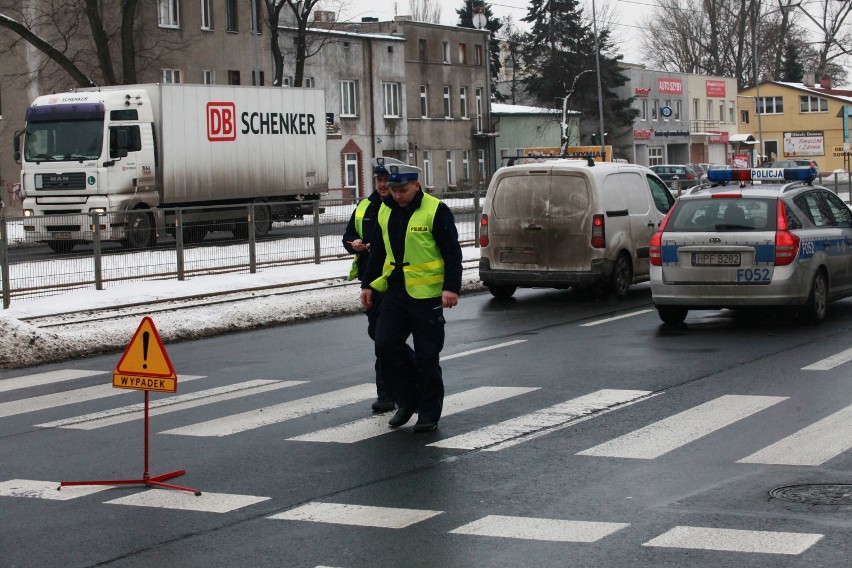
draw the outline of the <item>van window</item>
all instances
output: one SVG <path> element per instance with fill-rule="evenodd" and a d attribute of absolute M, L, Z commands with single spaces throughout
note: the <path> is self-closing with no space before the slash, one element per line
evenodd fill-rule
<path fill-rule="evenodd" d="M 646 215 L 650 210 L 649 189 L 643 178 L 639 173 L 623 172 L 618 175 L 621 179 L 627 203 L 627 208 L 630 215 Z"/>
<path fill-rule="evenodd" d="M 501 178 L 494 191 L 492 208 L 495 215 L 500 218 L 507 219 L 518 219 L 541 218 L 545 216 L 547 209 L 547 201 L 550 188 L 551 176 L 532 176 L 522 175 Z"/>
<path fill-rule="evenodd" d="M 610 214 L 617 212 L 625 215 L 627 211 L 627 202 L 625 198 L 622 181 L 622 176 L 617 173 L 612 173 L 605 178 L 603 184 L 604 207 L 606 212 Z"/>
<path fill-rule="evenodd" d="M 567 218 L 584 216 L 587 212 L 589 205 L 589 198 L 588 189 L 585 177 L 578 175 L 555 175 L 552 179 L 549 216 Z"/>
<path fill-rule="evenodd" d="M 653 176 L 646 176 L 647 184 L 650 189 L 653 200 L 657 210 L 663 213 L 667 213 L 674 204 L 675 200 L 664 184 L 657 178 Z"/>

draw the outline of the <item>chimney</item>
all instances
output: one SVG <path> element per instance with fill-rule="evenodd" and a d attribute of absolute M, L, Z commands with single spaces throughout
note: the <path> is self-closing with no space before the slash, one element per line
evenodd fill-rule
<path fill-rule="evenodd" d="M 815 74 L 812 72 L 805 72 L 803 76 L 803 85 L 806 87 L 813 87 L 815 79 L 814 80 Z"/>
<path fill-rule="evenodd" d="M 393 18 L 395 22 L 400 22 L 413 21 L 413 16 L 411 15 L 397 15 Z"/>
<path fill-rule="evenodd" d="M 832 80 L 831 76 L 827 75 L 823 75 L 820 80 L 820 86 L 824 89 L 825 89 L 829 90 L 833 88 L 832 85 Z"/>
<path fill-rule="evenodd" d="M 335 12 L 331 11 L 316 10 L 313 14 L 315 22 L 335 22 L 336 18 Z"/>

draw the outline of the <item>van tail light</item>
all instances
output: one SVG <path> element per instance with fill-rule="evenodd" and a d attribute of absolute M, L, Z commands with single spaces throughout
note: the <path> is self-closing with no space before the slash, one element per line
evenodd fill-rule
<path fill-rule="evenodd" d="M 652 266 L 662 266 L 662 257 L 661 253 L 662 235 L 666 225 L 674 208 L 673 206 L 661 222 L 657 231 L 652 237 L 650 241 L 650 248 L 649 252 L 650 262 Z"/>
<path fill-rule="evenodd" d="M 785 266 L 791 264 L 797 256 L 800 244 L 800 238 L 789 231 L 787 222 L 786 211 L 786 207 L 783 202 L 779 198 L 777 209 L 777 228 L 775 236 L 775 251 L 774 266 Z"/>
<path fill-rule="evenodd" d="M 605 248 L 606 244 L 605 233 L 605 220 L 604 215 L 600 214 L 593 215 L 592 224 L 591 246 L 594 248 Z"/>
<path fill-rule="evenodd" d="M 488 224 L 488 218 L 487 214 L 482 214 L 480 221 L 480 230 L 479 243 L 480 247 L 486 247 L 489 245 Z"/>

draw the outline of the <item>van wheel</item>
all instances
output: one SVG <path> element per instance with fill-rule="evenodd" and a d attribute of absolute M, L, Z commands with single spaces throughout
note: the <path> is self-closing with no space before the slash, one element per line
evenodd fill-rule
<path fill-rule="evenodd" d="M 810 324 L 818 324 L 823 321 L 827 313 L 828 295 L 828 284 L 824 272 L 820 269 L 815 276 L 811 287 L 811 291 L 807 302 L 802 310 L 805 321 Z"/>
<path fill-rule="evenodd" d="M 632 279 L 632 267 L 630 259 L 626 254 L 622 253 L 617 258 L 610 277 L 608 289 L 609 292 L 615 294 L 618 298 L 622 299 L 626 298 Z"/>
<path fill-rule="evenodd" d="M 502 299 L 507 299 L 512 297 L 518 287 L 511 285 L 489 284 L 487 286 L 490 292 L 495 298 Z"/>
<path fill-rule="evenodd" d="M 688 311 L 687 309 L 674 306 L 656 306 L 660 318 L 663 323 L 667 325 L 679 325 L 683 323 L 687 315 Z"/>
<path fill-rule="evenodd" d="M 142 249 L 151 247 L 155 245 L 156 241 L 155 233 L 151 217 L 148 211 L 140 210 L 128 213 L 125 229 L 125 237 L 123 241 L 124 248 L 135 249 Z"/>

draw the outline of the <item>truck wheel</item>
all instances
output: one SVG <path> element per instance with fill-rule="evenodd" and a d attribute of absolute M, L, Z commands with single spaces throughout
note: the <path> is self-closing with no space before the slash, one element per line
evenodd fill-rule
<path fill-rule="evenodd" d="M 610 277 L 608 288 L 609 292 L 615 294 L 618 298 L 622 299 L 626 298 L 629 287 L 632 281 L 632 266 L 629 256 L 622 252 L 617 258 Z"/>
<path fill-rule="evenodd" d="M 656 306 L 660 318 L 663 323 L 669 325 L 679 325 L 683 323 L 689 310 L 684 308 L 673 306 Z"/>
<path fill-rule="evenodd" d="M 486 284 L 492 296 L 498 299 L 507 299 L 512 297 L 517 288 L 516 286 L 512 285 Z"/>
<path fill-rule="evenodd" d="M 62 254 L 66 254 L 71 252 L 77 243 L 75 241 L 57 240 L 46 241 L 47 246 L 55 253 Z"/>
<path fill-rule="evenodd" d="M 196 224 L 189 224 L 183 228 L 183 241 L 184 245 L 191 245 L 199 243 L 203 240 L 206 235 L 207 231 L 205 226 Z"/>
<path fill-rule="evenodd" d="M 156 242 L 156 238 L 151 217 L 147 211 L 135 211 L 128 214 L 125 230 L 125 238 L 123 243 L 126 248 L 133 249 L 142 249 L 154 246 Z"/>
<path fill-rule="evenodd" d="M 267 236 L 272 227 L 272 216 L 268 205 L 263 205 L 256 201 L 254 209 L 254 224 L 255 238 L 261 238 Z M 248 222 L 235 222 L 232 231 L 236 239 L 248 239 Z"/>
<path fill-rule="evenodd" d="M 828 295 L 828 284 L 826 280 L 825 273 L 820 269 L 814 277 L 809 297 L 802 311 L 805 321 L 810 324 L 818 324 L 823 321 L 827 313 Z"/>

